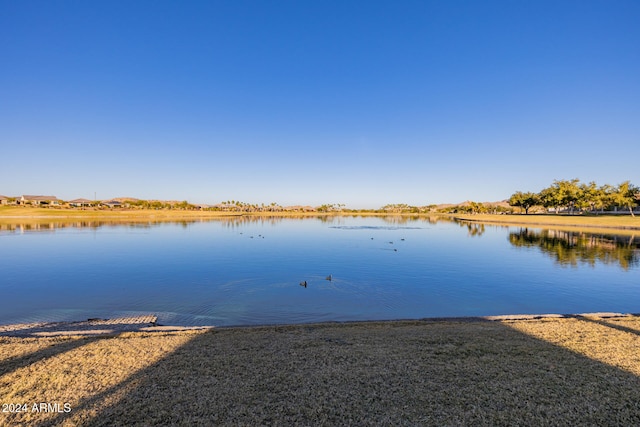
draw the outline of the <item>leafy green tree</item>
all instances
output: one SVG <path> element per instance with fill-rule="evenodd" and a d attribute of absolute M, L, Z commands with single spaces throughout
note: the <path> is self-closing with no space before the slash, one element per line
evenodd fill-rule
<path fill-rule="evenodd" d="M 627 208 L 632 216 L 634 216 L 633 208 L 640 203 L 640 188 L 626 181 L 615 187 L 606 184 L 599 187 L 592 181 L 587 184 L 581 183 L 577 178 L 570 180 L 555 180 L 552 185 L 542 190 L 534 197 L 528 200 L 527 199 L 532 193 L 515 192 L 509 199 L 509 205 L 525 208 L 525 213 L 528 213 L 527 205 L 531 206 L 539 204 L 549 209 L 553 208 L 557 215 L 561 207 L 566 208 L 572 215 L 575 209 L 583 211 L 589 209 L 595 213 L 614 206 Z"/>
<path fill-rule="evenodd" d="M 613 204 L 612 195 L 615 189 L 609 184 L 605 184 L 597 188 L 594 205 L 594 207 L 597 213 L 598 208 L 601 211 L 603 211 L 605 207 L 609 207 Z"/>
<path fill-rule="evenodd" d="M 525 214 L 527 214 L 530 208 L 541 203 L 541 199 L 539 195 L 535 193 L 529 192 L 524 193 L 519 191 L 511 196 L 509 200 L 509 205 L 519 207 L 525 210 Z"/>
<path fill-rule="evenodd" d="M 196 206 L 189 203 L 186 200 L 175 204 L 173 207 L 174 208 L 184 210 L 192 210 L 196 208 Z"/>
<path fill-rule="evenodd" d="M 488 212 L 488 209 L 483 203 L 479 202 L 475 202 L 471 201 L 470 204 L 471 213 L 474 214 L 480 214 Z"/>
<path fill-rule="evenodd" d="M 555 180 L 551 186 L 542 190 L 539 194 L 541 202 L 546 208 L 553 207 L 557 215 L 561 206 L 568 208 L 572 214 L 577 201 L 580 199 L 580 194 L 579 179 L 573 179 L 571 180 Z"/>
<path fill-rule="evenodd" d="M 556 186 L 561 201 L 561 205 L 565 206 L 569 208 L 570 214 L 572 214 L 575 207 L 576 203 L 580 198 L 580 192 L 579 181 L 577 178 L 569 181 L 566 180 L 554 181 L 554 186 Z"/>
<path fill-rule="evenodd" d="M 624 207 L 628 208 L 631 215 L 635 217 L 633 211 L 633 207 L 637 205 L 638 201 L 638 193 L 640 193 L 640 188 L 637 187 L 630 183 L 630 181 L 626 181 L 621 183 L 612 194 L 612 199 L 614 203 L 618 206 Z"/>
<path fill-rule="evenodd" d="M 562 201 L 560 194 L 555 187 L 551 186 L 544 189 L 539 193 L 539 197 L 542 205 L 546 208 L 553 208 L 556 214 L 560 213 L 559 212 L 559 207 Z"/>
<path fill-rule="evenodd" d="M 595 182 L 592 181 L 588 184 L 581 183 L 579 186 L 578 200 L 575 203 L 576 207 L 581 210 L 585 210 L 589 209 L 592 211 L 594 211 L 597 198 L 598 189 Z"/>

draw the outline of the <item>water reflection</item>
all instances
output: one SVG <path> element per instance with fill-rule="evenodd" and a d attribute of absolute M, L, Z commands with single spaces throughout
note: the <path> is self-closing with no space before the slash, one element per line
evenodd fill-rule
<path fill-rule="evenodd" d="M 635 236 L 625 236 L 605 234 L 593 234 L 577 231 L 545 230 L 531 230 L 527 228 L 521 228 L 520 231 L 509 233 L 509 242 L 516 247 L 531 247 L 538 248 L 544 253 L 555 259 L 558 264 L 565 266 L 576 266 L 581 263 L 593 266 L 598 262 L 606 264 L 616 264 L 626 270 L 633 266 L 640 265 L 640 241 L 636 242 Z"/>
<path fill-rule="evenodd" d="M 468 235 L 471 237 L 477 237 L 482 236 L 485 232 L 485 224 L 481 223 L 467 223 L 466 226 L 468 230 Z"/>
<path fill-rule="evenodd" d="M 44 232 L 53 232 L 60 229 L 80 229 L 84 228 L 93 229 L 97 229 L 105 227 L 124 227 L 136 229 L 149 229 L 153 227 L 168 223 L 167 221 L 104 221 L 62 221 L 40 222 L 6 223 L 0 223 L 0 232 L 11 233 Z M 172 221 L 169 223 L 181 225 L 185 227 L 192 223 L 202 221 Z"/>
<path fill-rule="evenodd" d="M 428 217 L 417 215 L 387 215 L 378 217 L 385 222 L 392 224 L 406 224 L 418 222 L 425 222 L 431 224 L 436 224 L 439 222 L 451 222 L 455 221 L 451 218 L 443 216 L 426 216 Z"/>
<path fill-rule="evenodd" d="M 94 229 L 113 227 L 122 227 L 138 229 L 148 229 L 168 224 L 179 225 L 186 228 L 191 225 L 199 223 L 216 222 L 227 228 L 240 228 L 250 225 L 277 225 L 283 222 L 294 220 L 317 221 L 332 226 L 338 226 L 346 223 L 349 219 L 361 217 L 360 215 L 342 215 L 338 216 L 328 215 L 310 216 L 306 215 L 269 216 L 238 215 L 226 217 L 173 220 L 171 219 L 145 220 L 126 219 L 118 220 L 79 220 L 57 219 L 39 219 L 17 220 L 13 222 L 0 222 L 0 232 L 11 233 L 44 232 L 53 232 L 58 229 L 81 229 L 85 228 Z M 407 216 L 395 215 L 375 216 L 388 224 L 396 226 L 418 222 L 425 222 L 429 224 L 435 224 L 439 222 L 453 222 L 451 218 L 441 217 Z"/>
<path fill-rule="evenodd" d="M 574 313 L 600 311 L 634 312 L 640 295 L 636 275 L 624 271 L 640 271 L 638 243 L 629 237 L 560 231 L 538 231 L 478 223 L 461 223 L 445 217 L 380 216 L 360 215 L 321 216 L 317 215 L 259 216 L 245 215 L 210 218 L 133 220 L 21 219 L 0 221 L 0 236 L 16 235 L 0 243 L 0 257 L 8 266 L 0 283 L 0 324 L 72 320 L 155 314 L 163 324 L 196 325 L 228 325 L 486 315 L 517 313 Z M 609 263 L 611 268 L 562 268 L 538 253 L 539 249 L 552 256 L 562 265 Z"/>

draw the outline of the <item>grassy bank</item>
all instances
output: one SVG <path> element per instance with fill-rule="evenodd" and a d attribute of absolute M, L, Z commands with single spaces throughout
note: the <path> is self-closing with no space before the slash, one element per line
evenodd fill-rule
<path fill-rule="evenodd" d="M 4 220 L 11 219 L 36 219 L 40 218 L 47 219 L 128 219 L 163 218 L 170 219 L 193 218 L 204 218 L 239 215 L 239 213 L 231 212 L 199 211 L 177 210 L 158 210 L 142 209 L 138 210 L 118 209 L 105 209 L 101 210 L 85 209 L 44 208 L 24 206 L 2 206 L 0 209 L 0 219 Z"/>
<path fill-rule="evenodd" d="M 543 214 L 519 215 L 501 215 L 479 214 L 477 215 L 452 215 L 457 219 L 478 222 L 520 225 L 539 226 L 551 226 L 563 228 L 571 227 L 582 228 L 617 229 L 636 230 L 640 230 L 640 216 L 632 217 L 629 215 L 565 215 Z"/>
<path fill-rule="evenodd" d="M 95 210 L 64 209 L 60 208 L 45 208 L 14 206 L 0 206 L 0 223 L 62 221 L 172 221 L 209 219 L 246 216 L 293 217 L 305 217 L 341 215 L 340 213 L 296 212 L 255 212 L 251 213 L 237 212 L 206 211 L 133 209 Z M 445 215 L 458 219 L 476 222 L 508 224 L 520 225 L 589 228 L 640 230 L 640 217 L 633 217 L 626 215 L 563 215 L 543 214 L 521 215 L 499 215 L 481 214 L 479 215 Z M 369 212 L 346 212 L 342 215 L 373 216 L 432 217 L 437 217 L 437 214 L 401 214 L 392 215 Z"/>
<path fill-rule="evenodd" d="M 0 395 L 3 403 L 69 403 L 70 412 L 45 413 L 29 411 L 17 413 L 0 413 L 0 424 L 63 425 L 463 425 L 635 425 L 640 423 L 640 317 L 607 318 L 577 317 L 528 320 L 474 321 L 411 321 L 309 325 L 224 329 L 170 333 L 127 333 L 110 337 L 20 338 L 0 337 Z"/>
<path fill-rule="evenodd" d="M 241 212 L 206 211 L 174 210 L 132 209 L 110 209 L 97 210 L 89 209 L 83 210 L 79 209 L 47 208 L 12 206 L 1 206 L 0 211 L 0 222 L 5 223 L 26 222 L 61 221 L 165 221 L 200 220 L 246 216 L 295 217 L 327 215 L 336 215 L 332 213 L 279 212 L 255 212 L 251 213 Z"/>

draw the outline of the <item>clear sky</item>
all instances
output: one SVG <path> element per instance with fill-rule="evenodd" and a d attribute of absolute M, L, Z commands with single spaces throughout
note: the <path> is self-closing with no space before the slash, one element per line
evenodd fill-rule
<path fill-rule="evenodd" d="M 343 203 L 352 208 L 376 208 L 388 203 L 420 205 L 470 200 L 493 201 L 507 198 L 515 191 L 538 191 L 559 178 L 615 184 L 625 180 L 640 183 L 640 0 L 432 1 L 266 1 L 29 1 L 0 0 L 0 195 L 51 194 L 63 199 L 129 197 L 188 200 L 195 203 L 215 203 L 230 199 L 253 203 L 308 204 Z"/>

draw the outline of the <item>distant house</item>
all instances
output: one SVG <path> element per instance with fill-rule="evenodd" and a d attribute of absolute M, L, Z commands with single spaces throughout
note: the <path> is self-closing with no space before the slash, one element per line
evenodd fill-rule
<path fill-rule="evenodd" d="M 118 208 L 123 206 L 123 205 L 120 201 L 114 200 L 108 200 L 110 201 L 102 202 L 101 205 L 111 208 Z"/>
<path fill-rule="evenodd" d="M 96 203 L 95 202 L 87 199 L 82 198 L 76 199 L 75 199 L 68 202 L 70 206 L 77 207 L 88 207 L 92 206 Z"/>
<path fill-rule="evenodd" d="M 9 204 L 9 198 L 6 196 L 0 195 L 0 205 L 5 205 Z"/>
<path fill-rule="evenodd" d="M 54 196 L 30 195 L 23 195 L 20 199 L 20 204 L 24 205 L 29 204 L 37 206 L 52 205 L 58 206 L 60 204 L 60 200 Z"/>

